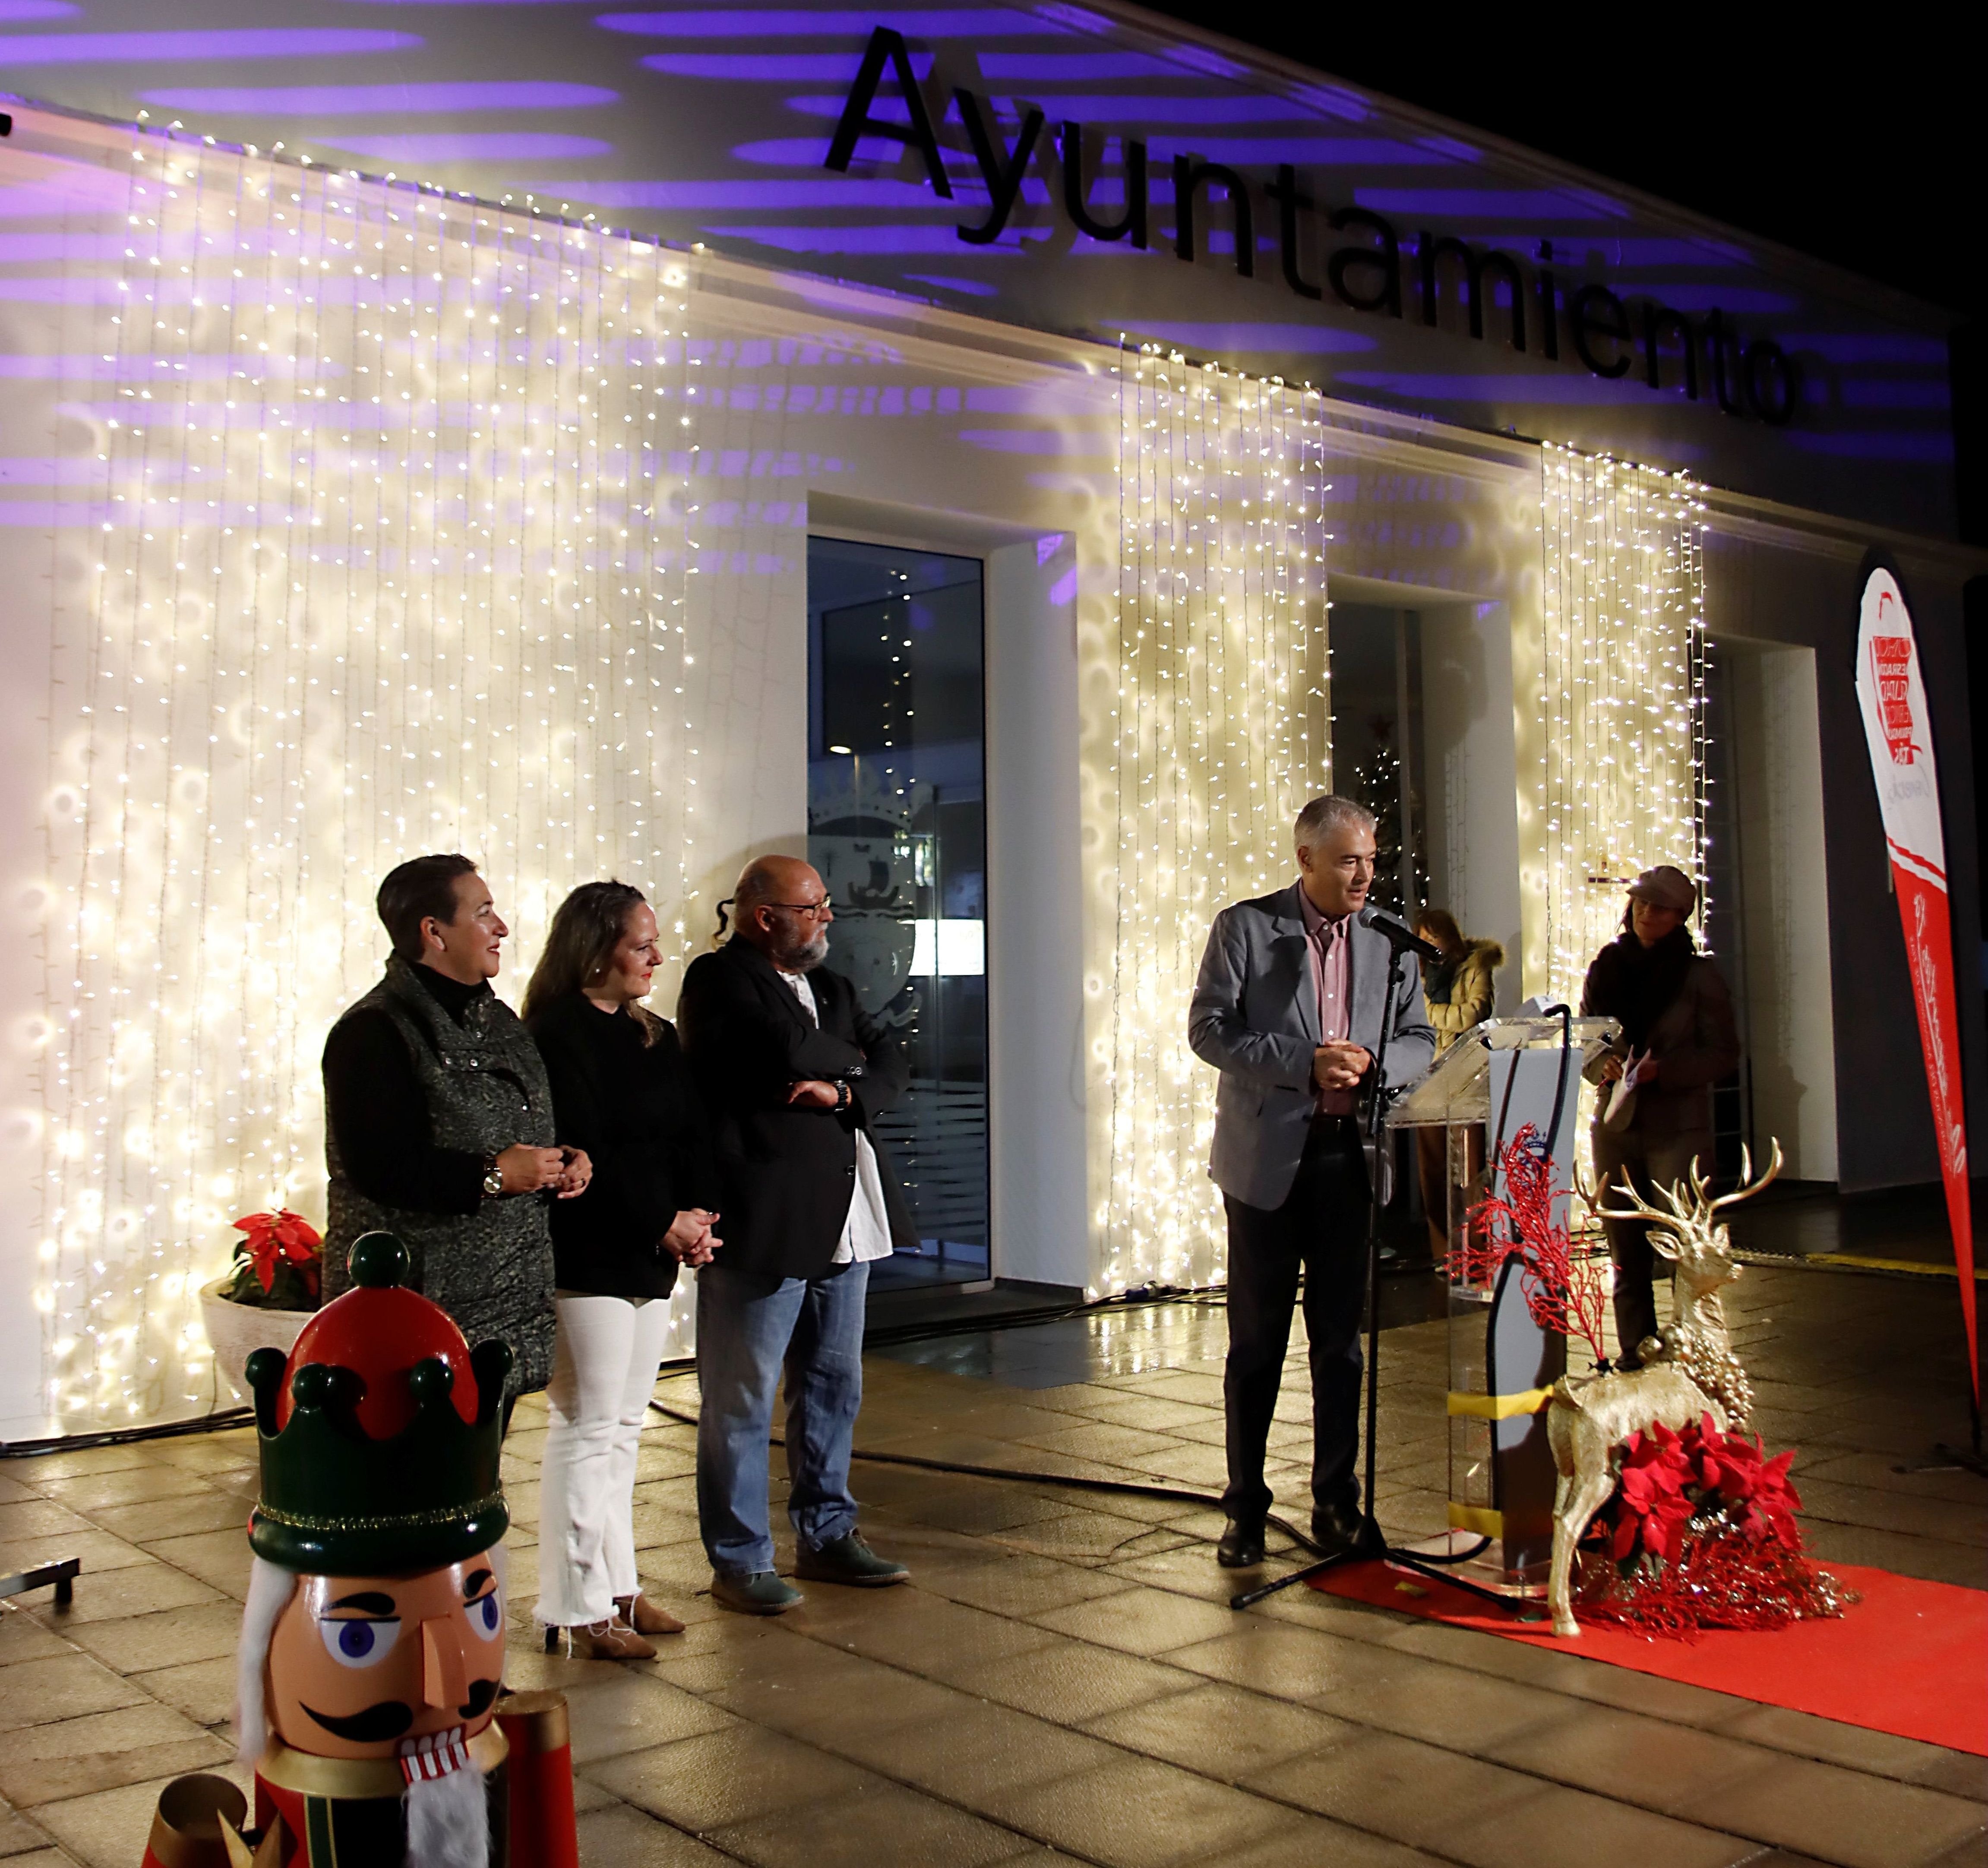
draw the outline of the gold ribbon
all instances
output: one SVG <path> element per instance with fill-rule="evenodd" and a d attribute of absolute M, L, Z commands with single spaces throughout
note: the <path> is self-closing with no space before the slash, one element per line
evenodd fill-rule
<path fill-rule="evenodd" d="M 1537 1413 L 1552 1398 L 1551 1389 L 1537 1389 L 1507 1395 L 1488 1395 L 1451 1391 L 1447 1396 L 1447 1413 L 1452 1416 L 1465 1416 L 1497 1420 Z"/>
<path fill-rule="evenodd" d="M 448 1525 L 486 1514 L 502 1504 L 501 1490 L 465 1504 L 394 1514 L 321 1516 L 286 1511 L 259 1497 L 255 1514 L 275 1523 L 301 1531 L 330 1533 L 346 1531 L 376 1531 L 421 1528 Z"/>

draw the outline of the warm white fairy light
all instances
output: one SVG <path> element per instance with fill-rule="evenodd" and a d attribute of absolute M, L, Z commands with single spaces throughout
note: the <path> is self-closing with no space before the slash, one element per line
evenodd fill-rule
<path fill-rule="evenodd" d="M 133 132 L 113 303 L 79 309 L 66 350 L 105 360 L 66 404 L 96 414 L 95 492 L 103 513 L 88 612 L 58 636 L 52 674 L 47 1033 L 39 1063 L 46 1119 L 40 1281 L 48 1414 L 76 1427 L 198 1413 L 212 1392 L 198 1291 L 226 1261 L 236 1214 L 279 1201 L 322 1217 L 320 1050 L 332 1018 L 377 976 L 384 944 L 371 905 L 379 875 L 410 854 L 460 848 L 485 860 L 513 926 L 506 987 L 515 1000 L 553 905 L 576 882 L 613 873 L 650 885 L 682 961 L 692 948 L 681 918 L 698 831 L 690 723 L 698 713 L 684 525 L 689 284 L 681 255 L 424 190 Z"/>
<path fill-rule="evenodd" d="M 1118 371 L 1120 551 L 1114 640 L 1115 702 L 1100 802 L 1113 925 L 1099 1062 L 1109 1108 L 1108 1158 L 1094 1291 L 1212 1282 L 1222 1265 L 1219 1198 L 1205 1172 L 1213 1122 L 1213 1075 L 1188 1049 L 1187 1005 L 1212 915 L 1229 900 L 1268 892 L 1289 878 L 1290 828 L 1298 807 L 1328 783 L 1322 405 L 1315 391 L 1246 377 L 1151 347 L 1121 352 Z"/>
<path fill-rule="evenodd" d="M 1700 929 L 1706 913 L 1705 614 L 1702 489 L 1688 477 L 1547 444 L 1543 456 L 1543 644 L 1538 813 L 1545 860 L 1547 994 L 1575 1004 L 1593 956 L 1620 932 L 1626 882 L 1645 868 L 1670 863 L 1699 883 Z"/>

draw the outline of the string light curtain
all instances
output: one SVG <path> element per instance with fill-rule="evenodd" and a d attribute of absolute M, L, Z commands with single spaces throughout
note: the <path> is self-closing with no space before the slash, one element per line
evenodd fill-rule
<path fill-rule="evenodd" d="M 1626 885 L 1645 868 L 1669 863 L 1699 884 L 1700 938 L 1706 910 L 1705 692 L 1706 668 L 1702 489 L 1687 476 L 1547 445 L 1543 459 L 1543 630 L 1538 812 L 1543 844 L 1549 997 L 1575 1004 L 1593 956 L 1620 933 Z"/>
<path fill-rule="evenodd" d="M 1212 915 L 1229 902 L 1266 892 L 1290 879 L 1291 827 L 1300 805 L 1330 783 L 1322 410 L 1315 393 L 1189 363 L 1176 352 L 1122 350 L 1118 371 L 1120 549 L 1114 615 L 1097 648 L 1111 657 L 1113 679 L 1090 749 L 1100 982 L 1105 1004 L 1095 1056 L 1108 1117 L 1097 1184 L 1104 1189 L 1094 1292 L 1215 1282 L 1223 1266 L 1219 1196 L 1205 1172 L 1212 1132 L 1215 1076 L 1188 1048 L 1188 1004 Z"/>
<path fill-rule="evenodd" d="M 371 896 L 385 870 L 415 853 L 462 849 L 484 861 L 513 929 L 504 989 L 516 1003 L 553 906 L 579 881 L 620 874 L 651 893 L 680 960 L 692 946 L 678 919 L 700 827 L 690 723 L 700 706 L 685 557 L 687 281 L 679 255 L 416 188 L 134 132 L 104 157 L 123 171 L 123 262 L 99 272 L 96 299 L 69 310 L 63 348 L 87 366 L 63 394 L 94 440 L 93 499 L 103 515 L 54 646 L 45 946 L 49 1014 L 38 1035 L 46 1122 L 40 1263 L 48 1414 L 71 1429 L 202 1413 L 215 1392 L 198 1292 L 228 1261 L 237 1215 L 282 1203 L 322 1217 L 321 1047 L 331 1020 L 377 977 L 384 948 Z"/>

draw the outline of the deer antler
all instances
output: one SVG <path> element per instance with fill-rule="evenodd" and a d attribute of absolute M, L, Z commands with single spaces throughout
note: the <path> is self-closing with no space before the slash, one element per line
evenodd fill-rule
<path fill-rule="evenodd" d="M 1744 1201 L 1762 1190 L 1778 1176 L 1783 1165 L 1783 1156 L 1777 1139 L 1770 1141 L 1770 1158 L 1767 1169 L 1756 1180 L 1753 1178 L 1750 1152 L 1743 1146 L 1740 1186 L 1730 1193 L 1715 1197 L 1695 1159 L 1689 1171 L 1689 1196 L 1679 1186 L 1660 1186 L 1655 1190 L 1669 1211 L 1645 1200 L 1628 1179 L 1604 1191 L 1621 1193 L 1631 1203 L 1631 1211 L 1589 1204 L 1598 1217 L 1642 1220 L 1682 1237 L 1707 1227 L 1716 1211 Z"/>
<path fill-rule="evenodd" d="M 1596 1205 L 1591 1209 L 1601 1219 L 1638 1220 L 1659 1227 L 1681 1237 L 1689 1236 L 1692 1222 L 1680 1206 L 1674 1189 L 1665 1186 L 1657 1190 L 1672 1209 L 1668 1213 L 1643 1199 L 1627 1176 L 1612 1189 L 1604 1186 L 1604 1193 L 1620 1193 L 1631 1203 L 1630 1210 Z"/>
<path fill-rule="evenodd" d="M 1708 1211 L 1713 1211 L 1741 1203 L 1761 1191 L 1777 1177 L 1783 1166 L 1783 1154 L 1777 1137 L 1770 1139 L 1770 1159 L 1767 1169 L 1756 1181 L 1752 1179 L 1750 1153 L 1743 1145 L 1740 1185 L 1732 1193 L 1712 1200 Z"/>

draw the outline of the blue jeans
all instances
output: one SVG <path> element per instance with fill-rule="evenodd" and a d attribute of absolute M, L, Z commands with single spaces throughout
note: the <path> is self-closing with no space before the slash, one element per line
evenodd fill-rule
<path fill-rule="evenodd" d="M 773 1570 L 775 1552 L 769 1526 L 768 1452 L 776 1386 L 784 1364 L 787 1403 L 786 1433 L 790 1516 L 803 1547 L 817 1548 L 854 1530 L 858 1508 L 847 1484 L 854 1427 L 862 1395 L 861 1349 L 869 1267 L 859 1262 L 822 1278 L 769 1280 L 712 1264 L 697 1274 L 697 1358 L 701 1393 L 696 1483 L 702 1538 L 715 1572 L 738 1576 Z"/>

